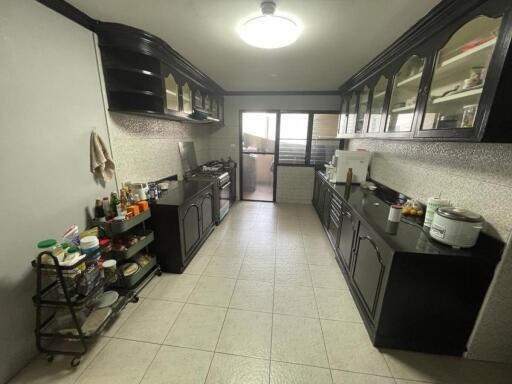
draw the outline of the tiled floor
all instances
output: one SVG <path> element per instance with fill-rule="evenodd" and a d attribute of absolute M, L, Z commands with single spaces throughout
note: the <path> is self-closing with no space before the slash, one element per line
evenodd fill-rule
<path fill-rule="evenodd" d="M 183 275 L 167 275 L 154 279 L 142 293 L 138 304 L 130 304 L 117 321 L 95 345 L 76 370 L 69 369 L 68 360 L 59 358 L 51 365 L 43 357 L 37 358 L 14 379 L 13 383 L 175 384 L 251 384 L 255 383 L 290 384 L 411 384 L 416 383 L 499 384 L 512 383 L 512 366 L 456 358 L 388 350 L 380 351 L 372 346 L 316 214 L 310 205 L 280 205 L 244 202 L 237 204 L 223 223 L 214 232 Z"/>

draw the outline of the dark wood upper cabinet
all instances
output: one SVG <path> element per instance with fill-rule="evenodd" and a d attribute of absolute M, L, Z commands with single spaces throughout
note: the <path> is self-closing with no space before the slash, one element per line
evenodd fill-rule
<path fill-rule="evenodd" d="M 397 139 L 452 141 L 512 142 L 512 131 L 506 128 L 512 124 L 512 115 L 509 111 L 510 90 L 512 86 L 512 2 L 505 0 L 454 0 L 442 2 L 391 46 L 340 87 L 343 101 L 349 100 L 347 110 L 342 102 L 340 123 L 346 115 L 347 130 L 340 129 L 340 138 L 358 138 L 371 137 Z"/>
<path fill-rule="evenodd" d="M 147 115 L 154 117 L 193 123 L 210 123 L 223 124 L 223 100 L 224 90 L 212 80 L 197 69 L 162 40 L 144 31 L 121 24 L 97 22 L 94 26 L 94 30 L 97 34 L 103 67 L 109 107 L 110 111 Z"/>

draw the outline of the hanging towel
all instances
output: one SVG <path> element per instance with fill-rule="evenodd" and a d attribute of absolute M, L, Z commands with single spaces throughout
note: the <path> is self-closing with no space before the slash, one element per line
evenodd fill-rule
<path fill-rule="evenodd" d="M 114 175 L 115 166 L 106 146 L 100 136 L 99 136 L 94 129 L 91 133 L 90 142 L 90 169 L 93 174 L 103 182 L 111 180 Z"/>

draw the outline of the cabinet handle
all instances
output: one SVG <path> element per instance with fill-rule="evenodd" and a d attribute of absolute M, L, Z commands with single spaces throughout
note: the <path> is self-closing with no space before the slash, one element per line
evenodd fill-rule
<path fill-rule="evenodd" d="M 380 252 L 380 251 L 377 245 L 373 239 L 369 236 L 365 235 L 366 236 L 359 236 L 360 240 L 368 240 L 372 245 L 375 248 L 378 260 L 380 264 L 384 266 Z"/>

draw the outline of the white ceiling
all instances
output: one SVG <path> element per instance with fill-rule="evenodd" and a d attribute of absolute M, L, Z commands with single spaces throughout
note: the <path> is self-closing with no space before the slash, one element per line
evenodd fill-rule
<path fill-rule="evenodd" d="M 235 31 L 236 25 L 243 19 L 259 11 L 260 0 L 67 0 L 72 4 L 92 17 L 104 21 L 124 23 L 150 32 L 165 40 L 176 50 L 228 91 L 294 91 L 333 90 L 384 49 L 441 0 L 277 0 L 277 10 L 293 14 L 301 20 L 305 28 L 298 41 L 291 46 L 275 50 L 267 50 L 251 47 L 242 42 Z"/>

